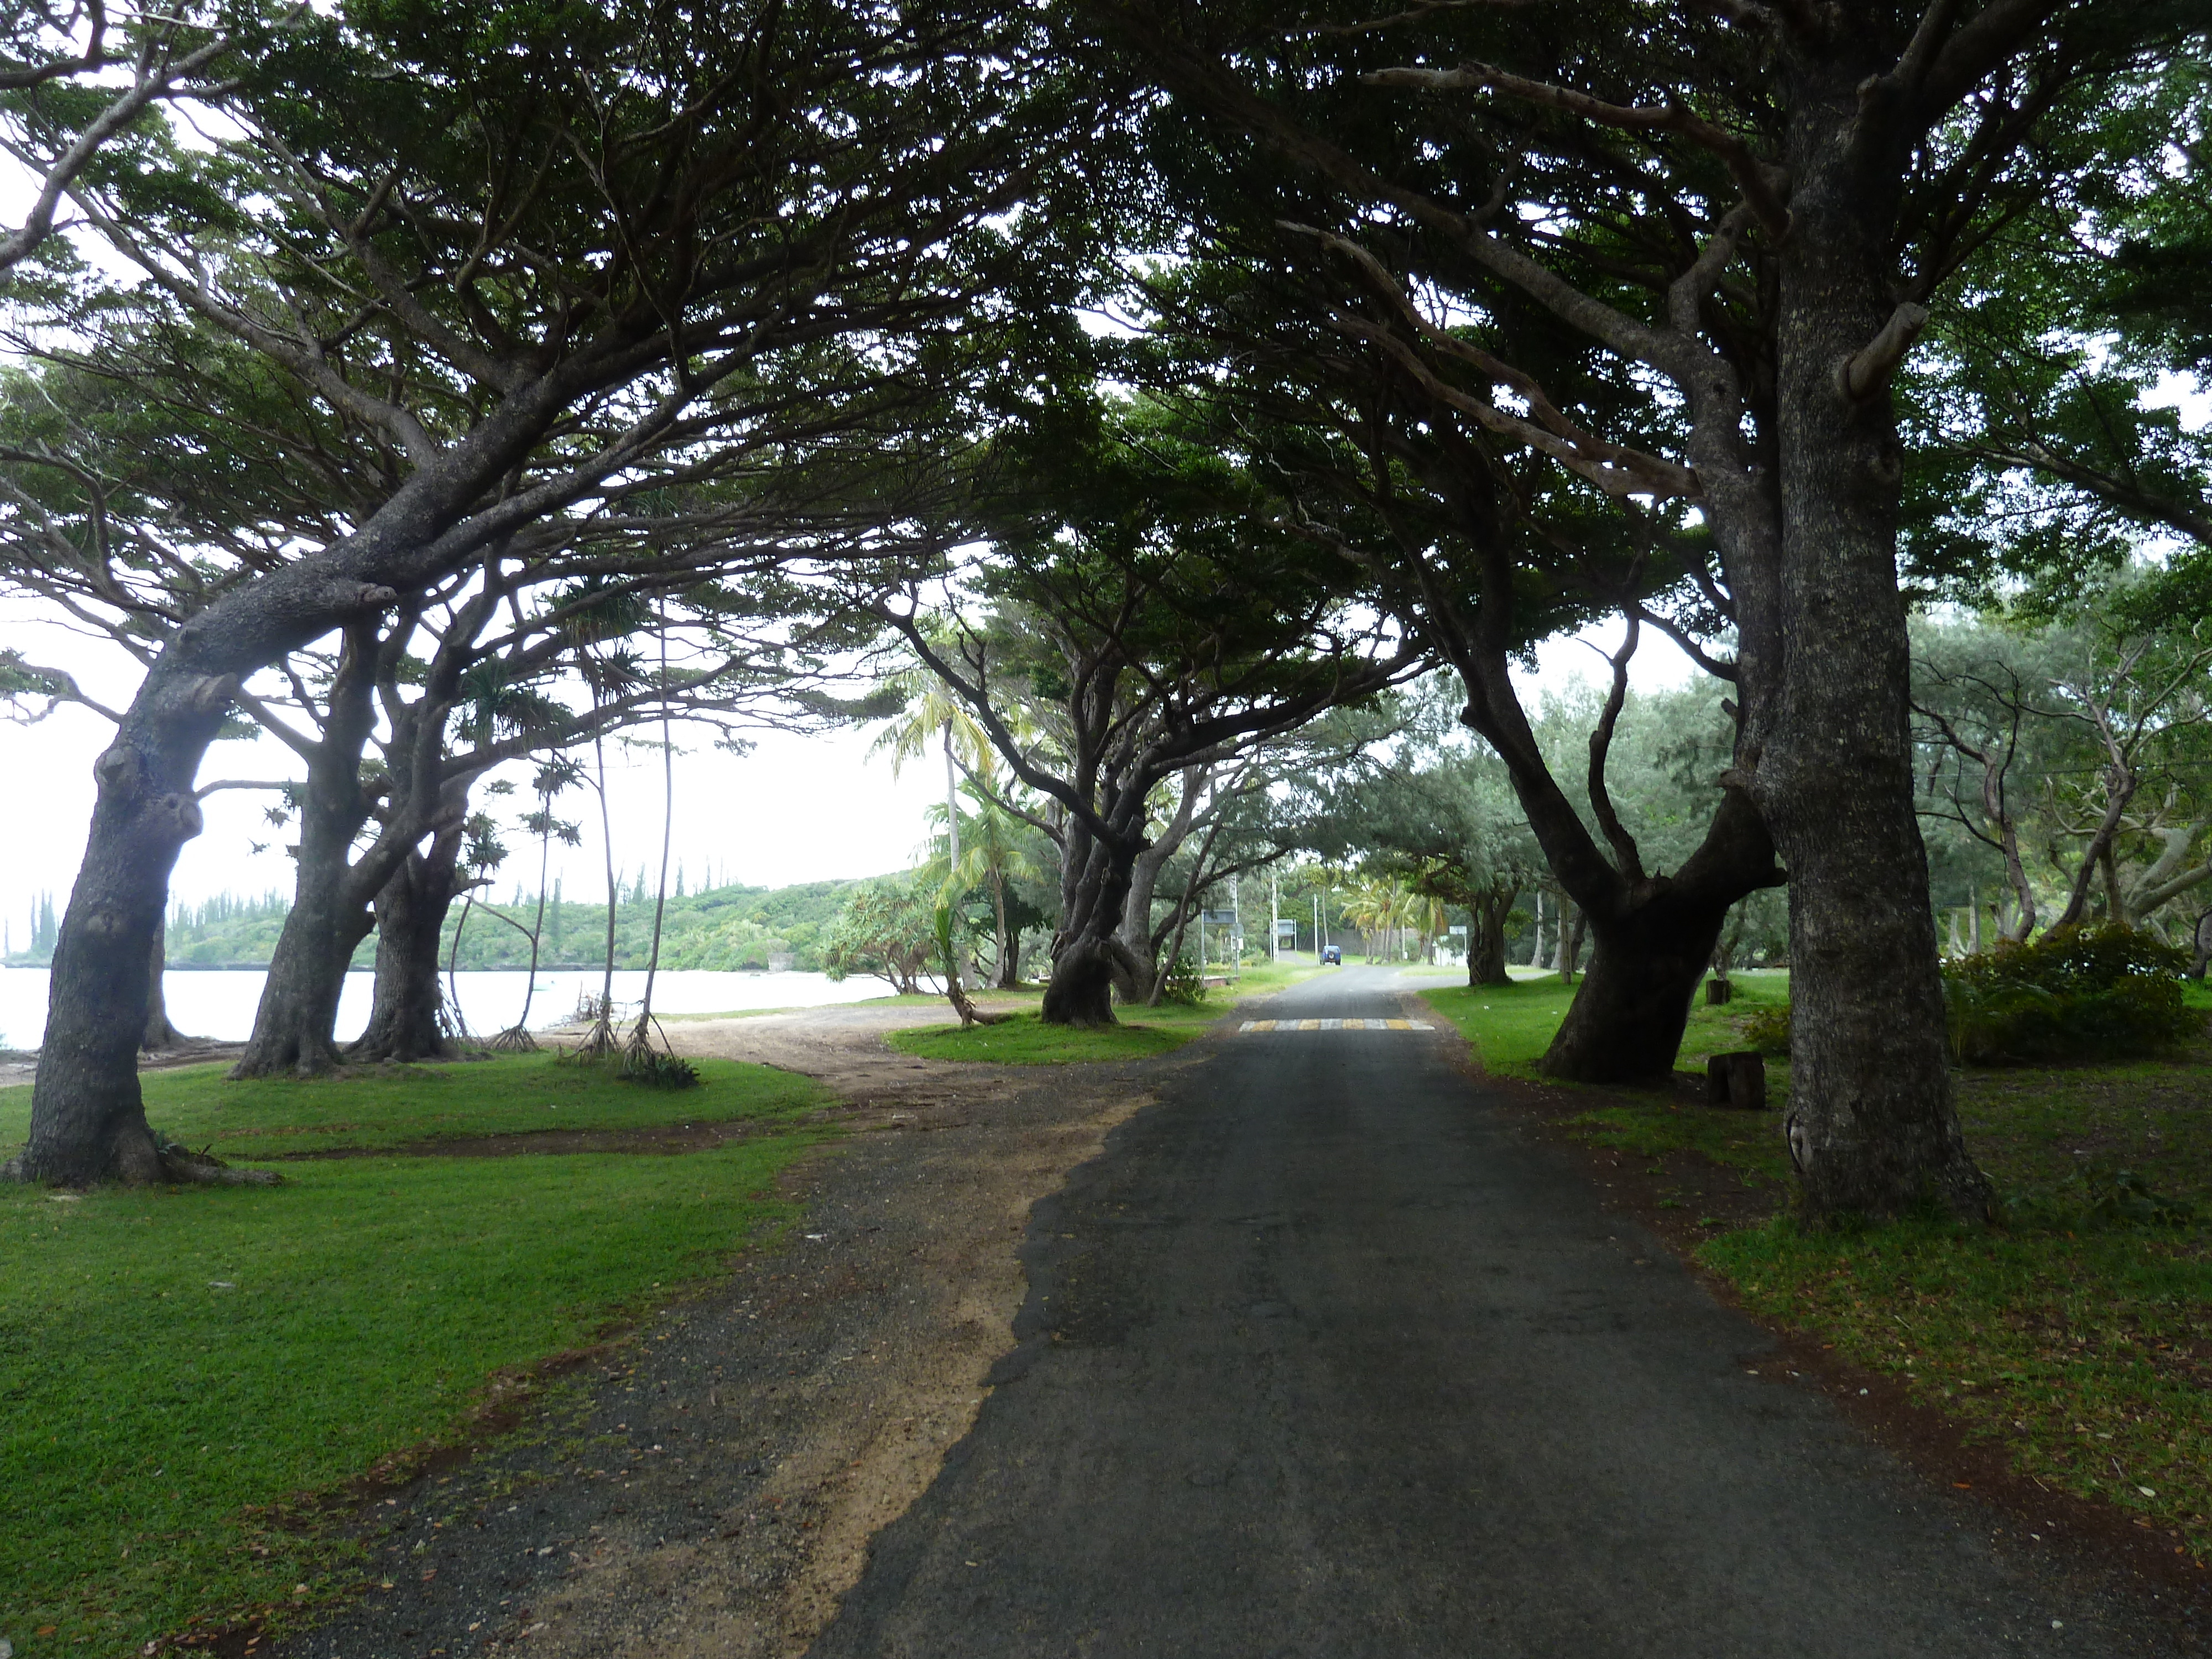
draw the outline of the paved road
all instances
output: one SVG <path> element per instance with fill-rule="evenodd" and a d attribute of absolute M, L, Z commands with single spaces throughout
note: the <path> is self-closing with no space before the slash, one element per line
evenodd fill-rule
<path fill-rule="evenodd" d="M 1452 1064 L 1445 1035 L 1346 1029 L 1231 1034 L 1037 1212 L 1025 1248 L 1031 1291 L 995 1393 L 926 1497 L 878 1539 L 865 1577 L 811 1651 L 816 1659 L 1172 1656 L 1537 1656 L 1555 1658 L 2136 1653 L 2126 1604 L 2070 1591 L 1968 1503 L 1930 1490 L 1845 1425 L 1816 1394 L 1746 1375 L 1770 1344 L 1756 1327 L 1713 1303 L 1649 1235 L 1601 1210 L 1588 1183 L 1558 1152 L 1530 1142 Z M 1283 1018 L 1393 1018 L 1408 1011 L 1387 972 L 1352 969 L 1293 989 L 1258 1012 Z"/>

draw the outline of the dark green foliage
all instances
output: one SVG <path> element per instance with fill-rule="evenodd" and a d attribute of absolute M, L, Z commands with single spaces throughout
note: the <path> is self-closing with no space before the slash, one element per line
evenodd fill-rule
<path fill-rule="evenodd" d="M 833 979 L 842 980 L 854 974 L 878 975 L 886 979 L 898 994 L 911 994 L 921 991 L 921 977 L 929 972 L 934 948 L 933 907 L 921 893 L 901 883 L 881 881 L 866 884 L 853 892 L 830 933 L 823 951 L 823 967 Z"/>
<path fill-rule="evenodd" d="M 841 880 L 804 884 L 775 890 L 729 885 L 668 900 L 660 960 L 663 969 L 765 970 L 771 957 L 789 955 L 793 969 L 821 971 L 824 939 L 846 898 L 859 884 Z M 290 905 L 287 896 L 272 893 L 257 900 L 224 895 L 196 907 L 179 906 L 168 925 L 167 957 L 170 969 L 265 967 Z M 475 923 L 464 933 L 456 964 L 462 970 L 526 968 L 535 902 L 484 904 L 476 908 L 517 921 L 520 928 Z M 588 952 L 604 937 L 605 905 L 566 903 L 557 887 L 547 907 L 541 969 L 596 967 Z M 646 967 L 653 908 L 649 897 L 641 902 L 624 898 L 617 911 L 617 968 L 626 970 Z M 439 959 L 449 957 L 459 906 L 447 917 Z M 355 966 L 373 965 L 374 938 L 360 947 Z"/>
<path fill-rule="evenodd" d="M 1741 1023 L 1741 1029 L 1745 1041 L 1763 1054 L 1786 1056 L 1790 1051 L 1791 1038 L 1791 1007 L 1787 1002 L 1755 1008 Z"/>
<path fill-rule="evenodd" d="M 1161 994 L 1162 1002 L 1195 1006 L 1206 997 L 1203 979 L 1192 957 L 1187 952 L 1178 956 L 1165 972 Z"/>
<path fill-rule="evenodd" d="M 2182 973 L 2190 962 L 2186 953 L 2123 925 L 2056 928 L 2029 945 L 2009 945 L 1946 965 L 1944 981 L 1952 1052 L 1968 1065 L 2117 1060 L 2160 1054 L 2204 1033 L 2204 1018 L 2185 1006 Z M 1790 1039 L 1790 1009 L 1785 1005 L 1756 1009 L 1741 1023 L 1744 1039 L 1764 1054 L 1787 1055 Z"/>
<path fill-rule="evenodd" d="M 1944 975 L 1951 1041 L 1956 1058 L 1969 1064 L 2117 1059 L 2162 1053 L 2203 1032 L 2204 1020 L 2185 1006 L 2181 974 L 2189 963 L 2185 953 L 2122 925 L 2057 929 L 2027 945 L 2011 945 L 1950 964 Z"/>
<path fill-rule="evenodd" d="M 2081 1178 L 2088 1194 L 2087 1212 L 2098 1220 L 2111 1224 L 2186 1225 L 2197 1219 L 2197 1207 L 2191 1202 L 2154 1192 L 2137 1173 L 2125 1169 L 2112 1170 L 2094 1166 L 2082 1170 Z"/>
<path fill-rule="evenodd" d="M 668 1090 L 689 1089 L 699 1085 L 700 1075 L 690 1061 L 672 1053 L 644 1045 L 635 1045 L 625 1051 L 618 1063 L 618 1074 L 623 1080 Z"/>

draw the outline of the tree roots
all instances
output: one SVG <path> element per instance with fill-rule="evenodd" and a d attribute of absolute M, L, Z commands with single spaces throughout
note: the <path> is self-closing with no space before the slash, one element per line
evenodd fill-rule
<path fill-rule="evenodd" d="M 235 1168 L 205 1150 L 196 1152 L 156 1132 L 146 1136 L 131 1135 L 117 1146 L 110 1166 L 109 1175 L 122 1185 L 137 1187 L 161 1185 L 270 1186 L 283 1184 L 283 1176 L 273 1170 Z M 0 1167 L 0 1181 L 31 1182 L 21 1155 Z"/>

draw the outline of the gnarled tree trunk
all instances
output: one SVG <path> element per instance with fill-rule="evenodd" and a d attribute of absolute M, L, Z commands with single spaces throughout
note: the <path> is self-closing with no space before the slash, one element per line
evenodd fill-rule
<path fill-rule="evenodd" d="M 464 839 L 463 825 L 454 822 L 440 830 L 424 848 L 409 854 L 392 872 L 374 902 L 378 940 L 374 1002 L 366 1030 L 345 1052 L 349 1061 L 411 1062 L 451 1057 L 454 1051 L 443 1013 L 439 957 L 444 921 L 459 889 L 459 858 Z"/>
<path fill-rule="evenodd" d="M 1114 1025 L 1113 994 L 1117 978 L 1130 981 L 1140 965 L 1119 939 L 1137 848 L 1127 842 L 1111 843 L 1072 823 L 1067 830 L 1072 843 L 1079 841 L 1080 862 L 1074 866 L 1073 882 L 1063 881 L 1063 922 L 1055 943 L 1052 969 L 1040 1015 L 1045 1024 L 1091 1027 Z"/>

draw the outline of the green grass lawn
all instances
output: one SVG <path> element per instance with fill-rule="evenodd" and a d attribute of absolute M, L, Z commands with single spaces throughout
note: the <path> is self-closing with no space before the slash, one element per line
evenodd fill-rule
<path fill-rule="evenodd" d="M 2201 1559 L 2212 1549 L 2212 1054 L 2168 1060 L 2081 1067 L 1977 1069 L 1954 1073 L 1967 1144 L 2007 1200 L 2004 1225 L 1976 1228 L 1921 1220 L 1839 1232 L 1808 1233 L 1787 1216 L 1711 1239 L 1700 1253 L 1758 1314 L 1814 1334 L 1857 1364 L 1891 1373 L 2006 1450 L 2015 1468 L 2053 1487 L 2114 1503 Z M 1594 1144 L 1646 1156 L 1691 1150 L 1784 1194 L 1789 1173 L 1778 1112 L 1744 1114 L 1595 1088 L 1569 1131 Z M 1477 992 L 1460 988 L 1423 994 L 1468 1036 L 1490 1070 L 1530 1079 L 1571 994 L 1549 979 Z M 1706 1054 L 1743 1045 L 1735 1023 L 1752 1007 L 1787 999 L 1785 975 L 1740 975 L 1732 1005 L 1693 1012 L 1679 1066 L 1699 1071 Z M 2194 1203 L 2200 1218 L 2192 1224 L 2155 1224 L 2097 1212 L 2091 1180 L 2124 1168 L 2158 1194 Z M 1787 1101 L 1788 1066 L 1769 1059 L 1770 1103 Z M 2212 1010 L 2212 997 L 2192 987 L 2191 1006 Z"/>
<path fill-rule="evenodd" d="M 788 1119 L 822 1097 L 811 1083 L 759 1069 L 702 1063 L 706 1087 L 670 1095 L 557 1066 L 543 1055 L 448 1068 L 439 1080 L 372 1076 L 304 1085 L 221 1085 L 207 1072 L 149 1074 L 149 1106 L 157 1125 L 206 1131 L 226 1151 L 314 1140 L 377 1146 L 430 1133 L 483 1133 L 554 1120 L 605 1126 L 760 1115 L 783 1132 L 684 1156 L 373 1157 L 289 1164 L 276 1188 L 96 1189 L 79 1196 L 0 1187 L 0 1632 L 21 1655 L 125 1655 L 196 1618 L 208 1623 L 339 1590 L 360 1572 L 342 1540 L 273 1522 L 269 1507 L 340 1486 L 398 1453 L 460 1433 L 492 1379 L 592 1340 L 621 1317 L 782 1224 L 774 1179 L 817 1135 Z"/>
<path fill-rule="evenodd" d="M 1109 1028 L 1081 1030 L 1044 1025 L 1036 1014 L 1024 1012 L 1000 1023 L 963 1029 L 957 1025 L 934 1026 L 892 1033 L 888 1041 L 897 1050 L 930 1059 L 1024 1065 L 1046 1065 L 1136 1059 L 1170 1051 L 1200 1036 L 1231 1006 L 1218 992 L 1197 1006 L 1118 1009 L 1119 1024 Z"/>
<path fill-rule="evenodd" d="M 672 1091 L 618 1083 L 592 1067 L 558 1064 L 544 1053 L 448 1065 L 407 1066 L 307 1081 L 279 1079 L 229 1081 L 222 1066 L 189 1066 L 144 1073 L 141 1081 L 150 1123 L 195 1150 L 209 1146 L 227 1159 L 248 1161 L 282 1153 L 393 1146 L 431 1139 L 544 1129 L 604 1130 L 654 1127 L 756 1118 L 770 1122 L 811 1109 L 826 1097 L 817 1084 L 797 1074 L 730 1061 L 697 1060 L 700 1087 Z M 0 1091 L 0 1150 L 18 1146 L 27 1135 L 31 1090 L 20 1085 Z"/>
<path fill-rule="evenodd" d="M 1192 1040 L 1239 1004 L 1287 988 L 1322 971 L 1308 962 L 1287 961 L 1246 965 L 1235 987 L 1214 987 L 1197 1006 L 1163 1003 L 1157 1007 L 1117 1006 L 1117 1026 L 1087 1031 L 1047 1026 L 1029 1009 L 1003 993 L 976 1000 L 989 1012 L 1015 1010 L 1013 1018 L 963 1030 L 955 1024 L 896 1032 L 887 1040 L 900 1051 L 930 1059 L 1027 1065 L 1047 1065 L 1135 1059 L 1170 1051 Z M 1042 998 L 1041 990 L 1028 992 L 1024 1000 L 1031 1008 Z"/>

